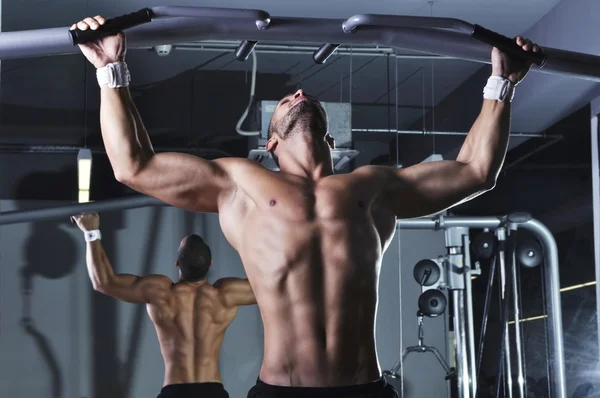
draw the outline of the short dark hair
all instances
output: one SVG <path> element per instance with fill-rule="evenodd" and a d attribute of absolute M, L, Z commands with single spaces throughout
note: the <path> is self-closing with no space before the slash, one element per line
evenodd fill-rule
<path fill-rule="evenodd" d="M 186 237 L 185 242 L 180 247 L 178 251 L 178 263 L 183 279 L 192 281 L 204 279 L 212 262 L 211 250 L 204 240 L 199 235 L 193 234 Z"/>

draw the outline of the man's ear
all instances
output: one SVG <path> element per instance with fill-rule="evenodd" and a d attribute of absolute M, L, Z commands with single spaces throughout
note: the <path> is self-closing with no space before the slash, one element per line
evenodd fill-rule
<path fill-rule="evenodd" d="M 335 149 L 335 141 L 333 137 L 328 133 L 327 133 L 325 138 L 328 144 L 331 149 Z"/>
<path fill-rule="evenodd" d="M 276 147 L 278 143 L 277 137 L 273 136 L 268 140 L 266 144 L 266 148 L 267 152 L 272 152 Z"/>

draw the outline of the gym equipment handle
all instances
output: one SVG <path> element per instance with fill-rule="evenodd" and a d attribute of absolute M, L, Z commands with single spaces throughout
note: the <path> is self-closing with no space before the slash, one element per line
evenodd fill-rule
<path fill-rule="evenodd" d="M 544 66 L 547 60 L 547 55 L 542 51 L 539 52 L 525 51 L 512 39 L 485 28 L 479 25 L 474 25 L 474 29 L 471 35 L 474 38 L 487 44 L 497 48 L 502 51 L 511 55 L 522 58 L 531 62 L 541 68 Z"/>
<path fill-rule="evenodd" d="M 76 45 L 85 43 L 118 33 L 129 28 L 146 23 L 151 22 L 152 18 L 152 10 L 149 8 L 145 8 L 138 11 L 106 20 L 105 24 L 96 30 L 83 30 L 75 29 L 69 31 L 71 43 L 75 46 Z"/>
<path fill-rule="evenodd" d="M 81 44 L 99 39 L 142 24 L 150 22 L 154 19 L 158 18 L 179 17 L 216 18 L 254 19 L 256 27 L 260 30 L 265 30 L 269 28 L 271 20 L 270 15 L 265 11 L 260 10 L 242 9 L 218 8 L 183 6 L 157 6 L 150 8 L 145 8 L 136 12 L 124 15 L 107 20 L 103 26 L 96 30 L 88 30 L 82 31 L 78 29 L 70 31 L 70 40 L 73 45 Z"/>

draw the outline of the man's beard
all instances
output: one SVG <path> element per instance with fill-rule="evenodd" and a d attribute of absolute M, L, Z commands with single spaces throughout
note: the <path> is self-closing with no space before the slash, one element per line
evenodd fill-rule
<path fill-rule="evenodd" d="M 291 108 L 285 116 L 274 124 L 276 133 L 284 140 L 288 139 L 299 133 L 309 133 L 316 138 L 324 138 L 327 132 L 327 121 L 325 111 L 318 102 L 310 100 L 304 100 Z"/>

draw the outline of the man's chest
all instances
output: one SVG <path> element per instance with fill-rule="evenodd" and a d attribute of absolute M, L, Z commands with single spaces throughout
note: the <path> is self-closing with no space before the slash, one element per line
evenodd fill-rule
<path fill-rule="evenodd" d="M 326 220 L 345 219 L 350 219 L 370 214 L 371 208 L 376 198 L 376 193 L 368 190 L 357 181 L 349 178 L 339 178 L 329 177 L 317 182 L 302 182 L 282 180 L 275 183 L 269 184 L 249 197 L 249 203 L 247 209 L 263 217 L 270 217 L 299 222 L 317 222 Z"/>
<path fill-rule="evenodd" d="M 281 233 L 308 231 L 334 231 L 337 227 L 350 228 L 355 225 L 364 228 L 374 227 L 385 238 L 395 225 L 395 218 L 379 197 L 378 191 L 366 181 L 345 176 L 331 176 L 315 182 L 292 180 L 283 178 L 262 183 L 258 180 L 248 188 L 225 208 L 220 212 L 221 224 L 226 235 L 236 236 L 235 241 L 246 238 L 240 234 L 246 235 L 263 228 L 273 229 L 273 233 L 281 228 Z"/>

